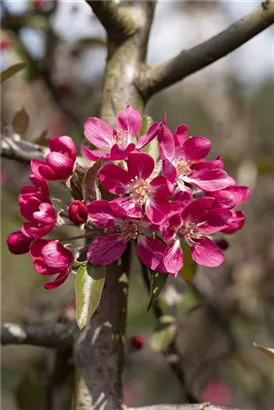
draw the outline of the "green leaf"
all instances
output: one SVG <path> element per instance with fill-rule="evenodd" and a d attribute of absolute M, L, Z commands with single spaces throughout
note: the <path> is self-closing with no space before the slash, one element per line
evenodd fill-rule
<path fill-rule="evenodd" d="M 182 277 L 187 283 L 192 281 L 197 271 L 197 266 L 196 262 L 192 259 L 191 254 L 191 250 L 189 246 L 185 243 L 182 244 L 182 248 L 184 255 L 184 265 L 182 269 L 180 270 L 180 274 Z"/>
<path fill-rule="evenodd" d="M 121 104 L 117 98 L 113 97 L 112 98 L 112 104 L 114 112 L 116 116 L 125 108 L 124 105 Z"/>
<path fill-rule="evenodd" d="M 153 123 L 153 121 L 152 117 L 148 116 L 149 115 L 144 115 L 142 118 L 142 125 L 139 135 L 140 133 L 140 137 L 141 136 L 147 133 L 148 130 Z"/>
<path fill-rule="evenodd" d="M 168 273 L 160 273 L 150 270 L 149 272 L 150 288 L 149 305 L 148 303 L 147 311 L 151 310 L 150 309 L 157 300 L 166 282 L 168 277 Z"/>
<path fill-rule="evenodd" d="M 91 201 L 100 199 L 101 197 L 100 191 L 98 187 L 98 179 L 97 181 L 98 172 L 102 164 L 102 158 L 100 158 L 90 167 L 84 176 L 82 183 L 82 188 L 83 198 L 85 202 L 86 203 L 90 203 Z"/>
<path fill-rule="evenodd" d="M 272 360 L 274 360 L 274 349 L 272 348 L 268 348 L 261 345 L 259 345 L 255 343 L 253 343 L 253 346 L 257 349 L 261 351 Z"/>
<path fill-rule="evenodd" d="M 175 320 L 173 317 L 167 316 L 163 316 L 160 320 L 159 325 L 158 323 L 158 328 L 155 330 L 150 339 L 150 346 L 153 351 L 157 352 L 161 352 L 165 351 L 174 339 L 176 332 L 176 327 Z"/>
<path fill-rule="evenodd" d="M 14 132 L 21 135 L 25 132 L 28 126 L 29 122 L 29 118 L 28 114 L 25 109 L 26 108 L 22 108 L 21 110 L 16 113 L 13 119 L 13 121 L 12 123 Z"/>
<path fill-rule="evenodd" d="M 20 63 L 16 64 L 13 64 L 15 65 L 11 66 L 5 70 L 1 72 L 1 83 L 13 76 L 25 68 L 26 68 L 27 65 L 24 63 Z"/>
<path fill-rule="evenodd" d="M 80 329 L 82 329 L 89 323 L 90 319 L 96 310 L 100 302 L 106 274 L 106 270 L 104 266 L 94 266 L 90 264 L 79 266 L 75 281 L 76 303 L 76 317 L 77 323 Z"/>

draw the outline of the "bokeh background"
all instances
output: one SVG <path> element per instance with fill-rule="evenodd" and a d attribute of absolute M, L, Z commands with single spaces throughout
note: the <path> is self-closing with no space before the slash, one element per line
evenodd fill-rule
<path fill-rule="evenodd" d="M 164 293 L 165 308 L 171 313 L 178 315 L 178 328 L 184 372 L 189 389 L 202 399 L 216 404 L 264 410 L 274 409 L 274 364 L 252 346 L 253 341 L 268 346 L 274 346 L 274 319 L 273 156 L 273 44 L 274 28 L 270 28 L 230 55 L 152 98 L 147 107 L 147 113 L 159 121 L 166 112 L 169 124 L 174 129 L 180 122 L 189 123 L 191 135 L 203 135 L 212 139 L 212 156 L 223 155 L 226 167 L 237 180 L 238 184 L 251 186 L 253 193 L 251 199 L 242 207 L 246 214 L 246 226 L 233 237 L 225 237 L 230 242 L 224 265 L 217 269 L 199 269 L 194 281 L 209 302 L 205 302 L 184 285 L 182 278 L 168 281 Z M 19 61 L 26 61 L 29 68 L 6 81 L 2 87 L 2 131 L 7 132 L 18 125 L 14 119 L 15 114 L 24 107 L 30 118 L 22 137 L 27 140 L 44 144 L 50 136 L 71 135 L 79 148 L 83 141 L 82 126 L 86 117 L 99 115 L 100 98 L 106 57 L 105 35 L 103 29 L 84 1 L 1 0 L 1 70 Z M 14 256 L 8 252 L 5 240 L 10 232 L 19 229 L 22 222 L 16 200 L 21 186 L 27 183 L 29 167 L 3 158 L 1 165 L 2 205 L 2 321 L 25 323 L 37 323 L 64 320 L 72 314 L 73 278 L 55 291 L 44 291 L 42 278 L 34 272 L 28 256 Z M 138 351 L 128 349 L 124 387 L 125 403 L 131 405 L 183 402 L 185 393 L 161 354 L 151 349 L 151 335 L 156 322 L 152 312 L 146 313 L 148 298 L 143 282 L 138 261 L 134 261 L 130 284 L 127 337 L 138 335 L 144 337 L 144 347 Z M 256 1 L 158 1 L 149 45 L 148 64 L 157 64 L 177 54 L 181 49 L 193 46 L 217 33 L 258 5 Z M 55 354 L 47 349 L 24 346 L 2 348 L 2 405 L 5 410 L 48 410 L 45 398 L 50 387 L 49 379 Z M 61 196 L 58 186 L 53 186 L 55 197 Z"/>

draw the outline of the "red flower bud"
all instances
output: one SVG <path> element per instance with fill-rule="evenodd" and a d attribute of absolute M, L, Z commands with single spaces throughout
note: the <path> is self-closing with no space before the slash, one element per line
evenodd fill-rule
<path fill-rule="evenodd" d="M 132 337 L 129 341 L 129 344 L 131 349 L 136 351 L 142 349 L 145 343 L 145 338 L 141 336 L 134 336 L 136 337 Z"/>
<path fill-rule="evenodd" d="M 75 200 L 75 201 L 71 203 L 68 209 L 68 213 L 70 221 L 74 223 L 75 225 L 79 225 L 85 223 L 87 219 L 88 215 L 88 210 L 85 204 L 79 200 Z"/>
<path fill-rule="evenodd" d="M 14 254 L 23 254 L 28 252 L 31 244 L 33 241 L 33 239 L 25 235 L 20 231 L 17 231 L 10 234 L 7 239 L 7 244 L 10 252 Z"/>
<path fill-rule="evenodd" d="M 0 42 L 0 49 L 1 51 L 6 50 L 8 50 L 10 48 L 11 44 L 10 40 L 6 37 L 7 38 L 2 38 Z"/>

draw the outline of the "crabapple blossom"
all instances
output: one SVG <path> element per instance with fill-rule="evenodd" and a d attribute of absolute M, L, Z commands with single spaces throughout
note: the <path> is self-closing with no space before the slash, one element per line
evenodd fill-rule
<path fill-rule="evenodd" d="M 26 236 L 23 232 L 19 231 L 17 231 L 10 234 L 7 239 L 7 244 L 10 252 L 14 254 L 23 254 L 28 252 L 31 244 L 33 241 L 32 237 Z"/>
<path fill-rule="evenodd" d="M 49 147 L 51 152 L 46 156 L 46 162 L 35 159 L 32 159 L 31 164 L 31 169 L 34 175 L 38 177 L 43 178 L 47 180 L 65 180 L 72 175 L 73 171 L 74 164 L 77 156 L 76 148 L 73 141 L 70 137 L 66 136 L 51 138 L 49 141 Z"/>
<path fill-rule="evenodd" d="M 88 215 L 88 209 L 85 204 L 81 201 L 79 200 L 75 200 L 69 205 L 68 210 L 68 216 L 71 222 L 76 225 L 80 225 L 86 222 Z"/>
<path fill-rule="evenodd" d="M 87 140 L 96 147 L 108 150 L 104 151 L 91 150 L 84 146 L 82 146 L 82 154 L 92 161 L 96 161 L 99 157 L 105 160 L 122 160 L 128 157 L 129 153 L 136 149 L 139 150 L 149 143 L 156 135 L 158 128 L 158 123 L 154 123 L 149 129 L 147 133 L 139 138 L 136 145 L 133 141 L 141 129 L 142 123 L 142 118 L 139 112 L 129 105 L 119 113 L 116 119 L 115 129 L 101 119 L 95 117 L 91 117 L 87 119 L 84 125 L 84 134 Z"/>

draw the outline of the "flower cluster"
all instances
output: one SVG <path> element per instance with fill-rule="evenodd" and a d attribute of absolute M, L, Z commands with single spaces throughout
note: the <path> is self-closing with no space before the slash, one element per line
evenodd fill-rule
<path fill-rule="evenodd" d="M 166 272 L 176 276 L 184 265 L 183 244 L 189 246 L 193 260 L 198 264 L 213 267 L 219 266 L 225 260 L 221 250 L 214 241 L 212 235 L 218 232 L 230 235 L 244 226 L 244 213 L 234 208 L 248 199 L 250 195 L 249 187 L 238 186 L 223 168 L 223 160 L 219 157 L 210 161 L 206 159 L 211 149 L 211 142 L 205 137 L 188 137 L 188 126 L 182 123 L 173 133 L 168 127 L 166 118 L 152 125 L 144 135 L 140 135 L 142 124 L 142 117 L 132 106 L 128 106 L 118 114 L 114 128 L 100 119 L 93 117 L 88 119 L 84 125 L 84 133 L 88 141 L 100 150 L 91 150 L 83 145 L 82 153 L 88 160 L 96 161 L 98 172 L 95 182 L 115 197 L 111 200 L 105 200 L 97 197 L 87 201 L 84 194 L 69 205 L 67 213 L 70 223 L 81 227 L 85 237 L 93 237 L 86 253 L 87 260 L 94 265 L 108 265 L 121 257 L 129 241 L 135 240 L 137 253 L 142 262 L 153 271 Z M 59 274 L 56 280 L 45 285 L 48 288 L 55 288 L 65 281 L 75 258 L 67 245 L 63 246 L 58 240 L 41 239 L 49 234 L 57 222 L 57 214 L 50 200 L 48 184 L 46 180 L 66 180 L 73 177 L 75 173 L 76 149 L 70 137 L 51 138 L 49 142 L 50 153 L 46 157 L 45 162 L 32 159 L 30 179 L 33 185 L 22 188 L 19 197 L 21 215 L 27 220 L 19 231 L 11 234 L 8 238 L 8 245 L 11 252 L 19 254 L 29 251 L 36 271 L 43 275 Z M 157 165 L 149 153 L 141 150 L 147 145 L 157 137 L 160 157 Z M 86 188 L 83 181 L 78 188 L 83 193 Z"/>

